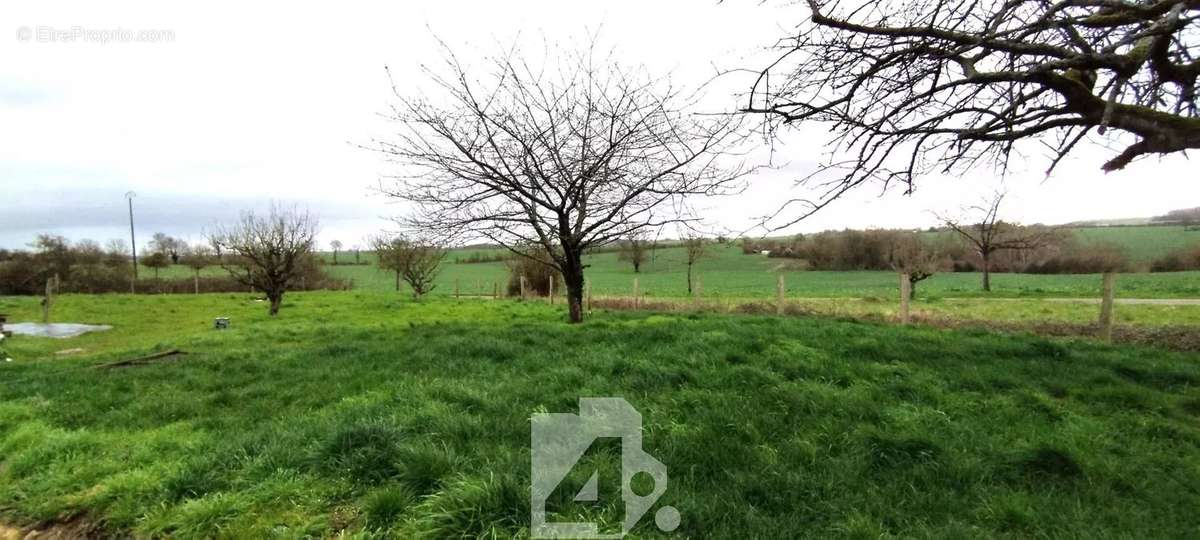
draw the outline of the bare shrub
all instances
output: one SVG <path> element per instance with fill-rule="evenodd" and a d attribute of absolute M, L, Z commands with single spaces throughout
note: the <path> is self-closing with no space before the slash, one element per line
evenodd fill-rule
<path fill-rule="evenodd" d="M 1085 243 L 1071 242 L 1064 248 L 1060 254 L 1032 264 L 1025 268 L 1025 272 L 1037 274 L 1083 274 L 1122 271 L 1128 271 L 1131 265 L 1125 249 L 1118 245 L 1105 242 L 1097 242 Z"/>
<path fill-rule="evenodd" d="M 1200 270 L 1200 244 L 1199 244 L 1175 250 L 1157 259 L 1151 263 L 1150 272 L 1171 272 Z"/>
<path fill-rule="evenodd" d="M 509 277 L 506 289 L 509 296 L 518 296 L 521 292 L 521 276 L 525 277 L 525 291 L 527 295 L 542 296 L 548 296 L 552 282 L 555 289 L 562 290 L 563 282 L 561 274 L 551 263 L 550 257 L 546 250 L 540 246 L 528 246 L 520 251 L 521 255 L 508 260 L 506 264 L 509 271 Z"/>

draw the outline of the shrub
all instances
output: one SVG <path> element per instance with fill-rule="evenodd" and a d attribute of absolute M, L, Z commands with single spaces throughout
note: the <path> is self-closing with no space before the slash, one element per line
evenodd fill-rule
<path fill-rule="evenodd" d="M 513 254 L 506 252 L 496 252 L 492 253 L 486 252 L 480 252 L 476 251 L 464 257 L 455 257 L 454 263 L 459 264 L 475 264 L 503 262 L 513 258 Z"/>
<path fill-rule="evenodd" d="M 62 280 L 59 291 L 66 293 L 126 293 L 130 291 L 131 270 L 129 266 L 113 266 L 99 262 L 98 264 L 75 264 L 69 267 L 69 273 Z M 34 257 L 24 254 L 0 263 L 0 295 L 42 295 L 45 289 L 45 280 L 52 276 Z M 328 276 L 317 264 L 305 264 L 303 270 L 302 277 L 294 288 L 298 290 L 349 290 L 353 282 Z M 190 277 L 174 279 L 162 278 L 138 279 L 136 292 L 140 294 L 177 294 L 194 293 L 197 281 Z M 249 292 L 248 288 L 228 275 L 198 278 L 199 289 L 203 292 Z"/>
<path fill-rule="evenodd" d="M 70 278 L 63 285 L 63 291 L 68 292 L 90 293 L 111 292 L 129 292 L 132 273 L 130 266 L 109 266 L 101 264 L 90 264 L 88 265 L 79 265 L 73 268 Z"/>
<path fill-rule="evenodd" d="M 1200 270 L 1200 244 L 1199 244 L 1173 251 L 1151 263 L 1150 272 L 1172 272 L 1181 271 Z"/>
<path fill-rule="evenodd" d="M 1057 255 L 1038 262 L 1031 263 L 1025 268 L 1026 272 L 1036 274 L 1078 274 L 1097 273 L 1128 270 L 1130 266 L 1128 257 L 1122 247 L 1109 243 L 1097 243 L 1079 244 L 1071 243 Z"/>
<path fill-rule="evenodd" d="M 526 294 L 538 296 L 548 296 L 551 282 L 556 290 L 563 291 L 563 282 L 560 272 L 549 264 L 550 258 L 549 253 L 544 248 L 536 247 L 531 247 L 524 250 L 525 255 L 512 258 L 507 263 L 509 271 L 509 279 L 507 285 L 507 295 L 512 296 L 519 296 L 521 291 L 520 278 L 524 275 L 526 282 Z"/>

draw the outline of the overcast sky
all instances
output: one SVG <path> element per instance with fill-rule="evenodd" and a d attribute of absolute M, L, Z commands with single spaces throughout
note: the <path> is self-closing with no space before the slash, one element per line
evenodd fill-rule
<path fill-rule="evenodd" d="M 463 55 L 477 57 L 517 35 L 539 35 L 552 42 L 568 42 L 597 29 L 625 62 L 638 62 L 683 84 L 699 84 L 719 68 L 760 67 L 764 48 L 806 16 L 802 7 L 748 0 L 526 1 L 459 1 L 319 4 L 247 2 L 166 3 L 9 1 L 0 8 L 0 21 L 9 26 L 0 51 L 0 247 L 22 247 L 39 231 L 105 240 L 129 235 L 124 194 L 133 190 L 140 245 L 156 230 L 199 242 L 206 227 L 273 199 L 305 205 L 322 218 L 322 244 L 337 238 L 350 246 L 388 226 L 387 216 L 404 211 L 370 191 L 387 168 L 378 155 L 354 146 L 387 135 L 389 127 L 379 116 L 391 101 L 386 64 L 402 89 L 416 88 L 419 66 L 440 57 L 431 30 Z M 1200 204 L 1200 176 L 1183 156 L 1138 162 L 1127 171 L 1105 175 L 1098 168 L 1110 151 L 1092 146 L 1045 180 L 1037 154 L 1016 164 L 1020 171 L 1003 181 L 1012 195 L 1011 215 L 1027 222 L 1059 223 L 1082 219 L 1147 216 Z M 982 169 L 966 178 L 925 178 L 912 197 L 865 188 L 791 229 L 798 232 L 847 227 L 919 227 L 934 223 L 929 211 L 952 209 L 997 188 L 1002 180 Z M 791 182 L 810 171 L 823 152 L 827 132 L 815 126 L 790 133 L 772 156 L 778 167 L 756 176 L 743 196 L 703 202 L 704 217 L 715 227 L 739 230 L 783 200 L 805 194 Z M 105 43 L 102 32 L 120 28 L 126 32 L 167 31 L 167 38 Z M 736 107 L 733 96 L 713 108 Z"/>

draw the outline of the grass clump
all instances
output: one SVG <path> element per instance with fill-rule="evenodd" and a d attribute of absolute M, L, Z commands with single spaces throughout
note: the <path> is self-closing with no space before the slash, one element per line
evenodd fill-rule
<path fill-rule="evenodd" d="M 332 436 L 316 459 L 317 463 L 337 474 L 344 474 L 357 483 L 376 484 L 396 477 L 400 471 L 399 462 L 403 432 L 398 428 L 388 423 L 374 419 L 368 420 L 341 427 Z"/>

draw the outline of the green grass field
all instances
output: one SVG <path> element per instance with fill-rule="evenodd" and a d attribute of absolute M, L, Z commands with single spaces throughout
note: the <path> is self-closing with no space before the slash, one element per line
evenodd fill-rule
<path fill-rule="evenodd" d="M 0 364 L 0 522 L 20 526 L 68 520 L 94 524 L 110 535 L 193 537 L 508 537 L 528 534 L 529 418 L 535 411 L 576 412 L 580 396 L 621 396 L 644 415 L 644 448 L 667 466 L 671 481 L 660 504 L 679 508 L 683 537 L 1193 537 L 1200 525 L 1200 367 L 1194 354 L 986 332 L 911 328 L 822 318 L 601 312 L 581 326 L 565 325 L 560 309 L 536 303 L 431 299 L 419 304 L 398 296 L 361 291 L 290 294 L 280 318 L 268 319 L 264 305 L 243 294 L 153 296 L 63 295 L 56 306 L 59 320 L 110 323 L 114 330 L 63 341 L 18 337 L 4 343 L 13 363 Z M 619 451 L 602 445 L 579 465 L 552 501 L 552 516 L 612 524 L 622 519 L 620 503 L 584 504 L 570 500 L 593 469 L 612 475 L 619 467 Z M 105 371 L 91 365 L 173 348 L 190 353 L 169 362 Z M 20 321 L 37 317 L 36 298 L 0 298 L 0 309 Z M 232 330 L 211 331 L 211 318 L 232 316 Z M 648 515 L 634 535 L 660 536 Z M 79 347 L 84 353 L 58 357 L 54 351 Z"/>
<path fill-rule="evenodd" d="M 858 272 L 788 271 L 788 260 L 742 254 L 738 246 L 714 244 L 695 268 L 704 296 L 711 299 L 764 299 L 775 295 L 777 273 L 784 273 L 789 297 L 803 298 L 890 298 L 898 294 L 897 276 L 890 272 L 862 271 Z M 918 285 L 922 294 L 942 298 L 1099 297 L 1101 280 L 1099 275 L 1069 275 L 993 274 L 993 292 L 982 293 L 979 273 L 941 273 Z M 601 253 L 586 257 L 586 273 L 596 295 L 617 296 L 632 295 L 633 278 L 638 278 L 640 291 L 651 298 L 687 298 L 685 254 L 683 248 L 663 248 L 655 251 L 652 259 L 635 275 L 629 262 L 619 262 L 617 253 Z M 1200 242 L 1200 232 L 1172 226 L 1078 228 L 1073 231 L 1086 241 L 1112 242 L 1124 247 L 1136 263 L 1145 263 L 1170 251 Z M 491 295 L 495 283 L 503 290 L 509 275 L 504 263 L 460 263 L 472 255 L 504 253 L 499 249 L 468 248 L 449 251 L 433 295 L 452 296 L 456 283 L 462 295 Z M 1129 298 L 1200 298 L 1200 272 L 1132 273 L 1120 276 L 1117 295 Z M 352 252 L 339 253 L 340 265 L 327 267 L 332 275 L 352 280 L 358 290 L 395 291 L 395 276 L 375 267 L 373 254 L 363 251 L 359 257 L 366 265 L 344 264 L 356 260 Z M 163 277 L 191 277 L 191 269 L 176 265 L 160 272 Z M 218 268 L 208 268 L 203 273 L 216 276 L 223 272 Z M 150 269 L 141 270 L 144 278 L 154 275 Z M 321 254 L 327 262 L 332 262 L 332 253 Z"/>
<path fill-rule="evenodd" d="M 786 260 L 769 258 L 759 255 L 743 255 L 736 246 L 711 246 L 710 255 L 695 267 L 705 298 L 774 298 L 778 272 L 784 273 L 789 296 L 803 298 L 851 298 L 874 297 L 890 298 L 898 294 L 898 281 L 895 273 L 878 271 L 839 272 L 821 271 L 786 271 Z M 1061 275 L 993 274 L 993 290 L 990 294 L 980 291 L 980 273 L 941 273 L 919 284 L 920 293 L 937 297 L 1099 297 L 1101 280 L 1099 275 Z M 584 260 L 589 266 L 585 272 L 592 284 L 594 295 L 632 295 L 633 278 L 638 278 L 640 291 L 653 299 L 687 297 L 685 253 L 681 247 L 656 250 L 653 260 L 644 265 L 640 273 L 634 274 L 631 264 L 619 261 L 617 253 L 603 253 L 589 256 Z M 1122 274 L 1118 283 L 1118 295 L 1130 298 L 1200 298 L 1200 272 Z M 451 253 L 437 282 L 436 295 L 453 295 L 456 280 L 462 294 L 491 294 L 493 283 L 499 283 L 502 291 L 508 275 L 504 263 L 455 264 Z M 394 291 L 394 276 L 372 265 L 354 266 L 328 266 L 333 275 L 353 280 L 357 289 L 380 291 Z"/>
<path fill-rule="evenodd" d="M 1073 233 L 1082 241 L 1105 242 L 1121 246 L 1126 252 L 1134 263 L 1148 263 L 1172 251 L 1200 244 L 1200 230 L 1187 230 L 1182 226 L 1126 226 L 1124 227 L 1089 227 L 1072 229 Z"/>

